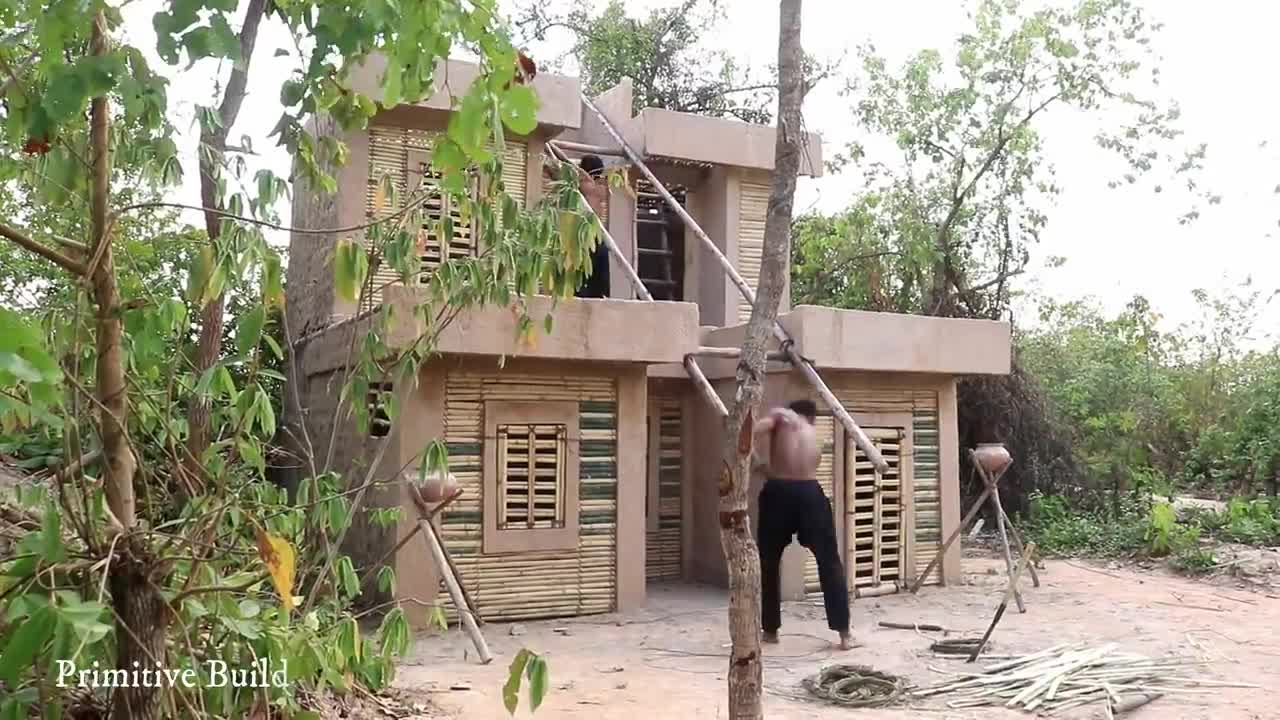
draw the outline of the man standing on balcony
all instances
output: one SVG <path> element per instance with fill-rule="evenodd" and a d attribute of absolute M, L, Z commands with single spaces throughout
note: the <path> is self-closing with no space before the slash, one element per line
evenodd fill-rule
<path fill-rule="evenodd" d="M 604 164 L 600 157 L 593 155 L 585 155 L 581 160 L 578 168 L 579 188 L 583 196 L 594 213 L 603 221 L 608 200 L 608 183 L 604 175 Z M 577 297 L 592 298 L 609 298 L 610 281 L 609 251 L 607 246 L 601 238 L 592 253 L 592 271 L 575 294 Z M 544 175 L 551 179 L 556 179 L 556 174 L 550 165 L 544 165 Z"/>
<path fill-rule="evenodd" d="M 760 556 L 762 585 L 762 625 L 764 643 L 777 643 L 781 619 L 780 594 L 780 563 L 783 552 L 794 536 L 813 554 L 817 563 L 829 628 L 839 634 L 841 650 L 852 647 L 846 575 L 840 558 L 831 502 L 816 479 L 820 458 L 815 426 L 817 405 L 809 400 L 797 400 L 785 408 L 776 408 L 754 425 L 752 442 L 758 452 L 767 449 L 767 479 L 758 499 L 758 544 Z"/>

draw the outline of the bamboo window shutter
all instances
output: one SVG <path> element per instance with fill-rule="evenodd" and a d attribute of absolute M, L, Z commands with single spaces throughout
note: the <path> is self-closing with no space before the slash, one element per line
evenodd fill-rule
<path fill-rule="evenodd" d="M 850 467 L 846 506 L 846 544 L 851 587 L 874 587 L 883 584 L 899 585 L 904 581 L 903 570 L 905 565 L 906 525 L 903 511 L 902 442 L 904 431 L 897 428 L 864 428 L 865 431 L 882 454 L 890 468 L 886 473 L 877 472 L 861 450 L 850 443 Z"/>
<path fill-rule="evenodd" d="M 499 478 L 500 507 L 499 529 L 529 529 L 558 528 L 564 526 L 564 486 L 565 482 L 566 428 L 562 425 L 530 425 L 503 425 L 498 428 L 497 447 Z"/>
<path fill-rule="evenodd" d="M 443 260 L 471 257 L 478 253 L 478 229 L 473 218 L 465 217 L 462 211 L 440 188 L 440 174 L 430 167 L 430 149 L 442 133 L 374 125 L 370 130 L 368 189 L 366 196 L 366 215 L 370 218 L 384 215 L 400 207 L 410 197 L 424 191 L 430 193 L 421 207 L 423 223 L 418 230 L 417 252 L 422 267 L 416 283 L 424 283 Z M 506 191 L 523 207 L 527 186 L 527 144 L 508 140 L 505 150 L 502 181 Z M 381 303 L 381 287 L 399 282 L 399 274 L 382 263 L 373 279 L 374 292 L 365 304 L 370 307 Z M 395 203 L 383 196 L 382 182 L 384 177 L 389 177 L 395 190 Z M 478 187 L 479 175 L 473 172 L 470 190 L 474 193 Z M 372 250 L 366 238 L 366 248 Z"/>

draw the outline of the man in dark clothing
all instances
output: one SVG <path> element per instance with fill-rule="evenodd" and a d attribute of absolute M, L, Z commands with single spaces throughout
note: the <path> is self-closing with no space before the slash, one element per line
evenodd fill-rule
<path fill-rule="evenodd" d="M 578 172 L 581 193 L 593 211 L 603 220 L 605 215 L 609 192 L 607 180 L 604 176 L 604 164 L 600 157 L 593 155 L 585 155 L 580 161 Z M 575 297 L 592 298 L 608 298 L 610 294 L 610 269 L 608 248 L 602 237 L 592 252 L 592 271 L 575 293 Z M 557 176 L 550 166 L 544 166 L 544 175 L 553 179 Z"/>
<path fill-rule="evenodd" d="M 846 575 L 840 556 L 831 502 L 816 479 L 820 457 L 815 426 L 817 406 L 810 400 L 797 400 L 787 408 L 776 408 L 754 425 L 755 448 L 768 450 L 768 478 L 759 496 L 758 542 L 762 576 L 762 625 L 764 642 L 776 643 L 781 622 L 780 586 L 780 563 L 783 552 L 794 536 L 813 554 L 817 562 L 829 628 L 839 634 L 841 650 L 852 647 Z"/>
<path fill-rule="evenodd" d="M 584 197 L 595 213 L 603 220 L 608 199 L 608 185 L 603 173 L 604 167 L 603 161 L 596 155 L 585 155 L 580 162 L 581 190 Z M 596 298 L 608 298 L 610 294 L 610 282 L 609 249 L 601 237 L 592 253 L 592 272 L 575 294 L 577 297 Z"/>

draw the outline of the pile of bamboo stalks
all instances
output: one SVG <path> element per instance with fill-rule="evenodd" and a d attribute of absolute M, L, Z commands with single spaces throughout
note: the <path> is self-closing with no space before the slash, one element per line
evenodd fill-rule
<path fill-rule="evenodd" d="M 912 697 L 920 698 L 944 694 L 954 697 L 947 704 L 952 708 L 1001 706 L 1052 715 L 1093 703 L 1102 703 L 1107 716 L 1111 717 L 1140 707 L 1166 694 L 1214 694 L 1221 688 L 1250 688 L 1258 686 L 1205 679 L 1192 673 L 1205 662 L 1178 657 L 1152 658 L 1118 651 L 1115 644 L 1096 647 L 1081 645 L 1060 645 L 1026 656 L 987 659 L 1004 661 L 982 668 L 981 672 L 959 673 L 959 678 L 928 688 L 912 691 Z"/>

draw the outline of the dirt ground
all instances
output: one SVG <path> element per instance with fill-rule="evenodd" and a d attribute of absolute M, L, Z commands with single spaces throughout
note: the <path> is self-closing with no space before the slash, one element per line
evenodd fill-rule
<path fill-rule="evenodd" d="M 420 636 L 395 685 L 407 696 L 428 698 L 451 718 L 507 718 L 500 695 L 510 660 L 522 646 L 543 654 L 550 665 L 551 690 L 535 717 L 611 720 L 727 717 L 724 674 L 728 641 L 723 589 L 681 586 L 652 589 L 648 608 L 637 613 L 524 624 L 485 626 L 485 635 L 496 657 L 490 666 L 479 666 L 464 634 Z M 1175 653 L 1209 661 L 1208 677 L 1280 688 L 1280 598 L 1273 594 L 1245 591 L 1149 571 L 1075 561 L 1050 561 L 1041 573 L 1042 587 L 1025 589 L 1026 615 L 1011 607 L 993 637 L 992 653 L 1028 654 L 1062 642 L 1118 643 L 1122 651 L 1156 655 Z M 852 662 L 900 675 L 923 687 L 946 678 L 929 667 L 955 670 L 960 661 L 936 656 L 927 649 L 937 635 L 879 628 L 878 621 L 933 623 L 965 636 L 982 634 L 1002 592 L 1002 564 L 989 557 L 965 557 L 966 582 L 953 588 L 923 588 L 918 596 L 905 594 L 853 602 L 854 634 L 862 646 L 844 654 L 833 650 L 820 602 L 795 602 L 785 606 L 781 645 L 765 648 L 766 715 L 772 720 L 850 717 L 881 719 L 930 718 L 1013 718 L 1027 715 L 1009 710 L 948 710 L 940 700 L 896 709 L 854 710 L 804 701 L 800 680 L 832 662 Z M 1214 689 L 1211 694 L 1168 695 L 1128 716 L 1135 718 L 1255 720 L 1280 718 L 1272 692 L 1245 689 Z M 1083 709 L 1065 717 L 1103 717 L 1099 709 Z M 523 692 L 518 717 L 529 717 Z"/>

